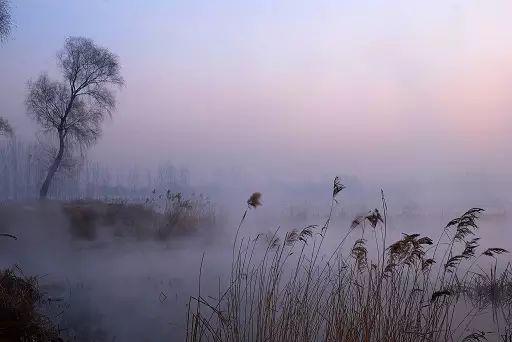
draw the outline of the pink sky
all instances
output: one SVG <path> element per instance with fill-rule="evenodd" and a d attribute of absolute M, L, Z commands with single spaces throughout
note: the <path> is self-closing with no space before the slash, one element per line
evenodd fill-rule
<path fill-rule="evenodd" d="M 197 169 L 237 168 L 258 170 L 264 174 L 314 177 L 318 174 L 342 172 L 375 177 L 381 175 L 412 178 L 416 175 L 454 173 L 458 170 L 489 174 L 508 174 L 512 168 L 508 159 L 512 138 L 512 20 L 512 4 L 507 1 L 406 1 L 291 2 L 219 3 L 192 2 L 92 1 L 88 5 L 52 0 L 46 6 L 34 0 L 16 4 L 14 13 L 17 23 L 13 39 L 2 46 L 0 72 L 6 81 L 0 82 L 0 111 L 12 121 L 22 136 L 30 137 L 34 128 L 24 115 L 23 102 L 26 81 L 40 72 L 54 70 L 55 53 L 68 35 L 87 35 L 120 55 L 127 84 L 118 97 L 118 109 L 112 122 L 107 123 L 104 136 L 91 153 L 94 158 L 116 165 L 151 165 L 167 159 Z M 89 19 L 92 14 L 97 18 L 93 25 Z M 51 22 L 43 11 L 53 14 Z"/>

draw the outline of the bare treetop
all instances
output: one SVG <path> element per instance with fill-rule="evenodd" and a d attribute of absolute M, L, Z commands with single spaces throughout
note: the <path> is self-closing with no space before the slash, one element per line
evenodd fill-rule
<path fill-rule="evenodd" d="M 64 77 L 68 81 L 71 88 L 71 92 L 77 95 L 85 94 L 90 95 L 96 98 L 100 101 L 104 101 L 102 95 L 105 91 L 105 84 L 123 85 L 123 79 L 120 74 L 120 68 L 117 56 L 105 48 L 95 45 L 91 39 L 80 37 L 71 37 L 66 40 L 64 48 L 58 54 L 59 66 L 61 67 Z"/>
<path fill-rule="evenodd" d="M 9 34 L 11 30 L 11 17 L 10 12 L 9 1 L 7 0 L 0 0 L 0 41 L 4 40 Z"/>
<path fill-rule="evenodd" d="M 65 138 L 84 147 L 91 145 L 101 134 L 101 124 L 106 114 L 110 115 L 115 106 L 115 98 L 110 85 L 122 85 L 123 81 L 117 56 L 104 48 L 96 46 L 92 40 L 79 37 L 72 37 L 67 39 L 64 48 L 58 54 L 58 61 L 66 82 L 53 81 L 46 74 L 42 74 L 35 82 L 29 82 L 29 88 L 30 92 L 26 102 L 29 113 L 45 130 L 60 129 Z"/>

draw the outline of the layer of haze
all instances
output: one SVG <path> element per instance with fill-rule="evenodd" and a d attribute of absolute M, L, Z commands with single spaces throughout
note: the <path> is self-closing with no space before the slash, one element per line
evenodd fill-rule
<path fill-rule="evenodd" d="M 509 153 L 512 142 L 512 29 L 510 1 L 246 1 L 126 1 L 122 0 L 59 1 L 13 0 L 14 37 L 2 44 L 0 51 L 0 112 L 9 119 L 21 137 L 31 139 L 37 128 L 26 116 L 23 104 L 27 81 L 45 70 L 56 76 L 55 55 L 69 35 L 90 37 L 119 55 L 126 86 L 118 95 L 118 108 L 113 119 L 106 124 L 103 137 L 91 153 L 91 157 L 112 166 L 153 165 L 166 159 L 185 166 L 204 177 L 234 170 L 249 177 L 264 179 L 324 179 L 338 173 L 354 175 L 380 184 L 386 181 L 448 179 L 469 177 L 501 179 L 512 170 Z"/>
<path fill-rule="evenodd" d="M 160 340 L 185 333 L 186 301 L 195 292 L 202 253 L 206 252 L 202 289 L 217 289 L 217 276 L 229 277 L 232 237 L 250 191 L 263 192 L 263 207 L 250 211 L 239 236 L 252 236 L 281 227 L 280 233 L 309 224 L 322 224 L 329 204 L 333 176 L 340 173 L 347 189 L 340 193 L 327 245 L 335 248 L 355 215 L 380 205 L 380 186 L 384 186 L 391 210 L 389 240 L 400 238 L 402 232 L 427 234 L 435 238 L 449 219 L 473 206 L 488 208 L 489 215 L 482 222 L 482 246 L 511 248 L 508 221 L 512 204 L 511 158 L 512 128 L 512 2 L 508 0 L 376 1 L 245 1 L 11 0 L 14 26 L 11 38 L 0 45 L 0 113 L 11 121 L 18 139 L 30 142 L 39 128 L 25 115 L 24 102 L 27 81 L 46 71 L 57 78 L 56 54 L 68 36 L 85 36 L 119 54 L 126 85 L 118 94 L 118 109 L 105 125 L 104 134 L 89 156 L 115 169 L 152 168 L 167 161 L 190 168 L 193 191 L 204 192 L 227 207 L 217 212 L 221 219 L 227 210 L 228 223 L 195 239 L 177 239 L 167 243 L 116 238 L 90 242 L 76 241 L 69 236 L 67 216 L 35 210 L 39 204 L 13 205 L 12 218 L 0 220 L 0 231 L 16 234 L 20 240 L 2 239 L 0 267 L 20 264 L 28 274 L 44 274 L 43 285 L 59 284 L 69 306 L 64 326 L 105 329 L 120 340 Z"/>

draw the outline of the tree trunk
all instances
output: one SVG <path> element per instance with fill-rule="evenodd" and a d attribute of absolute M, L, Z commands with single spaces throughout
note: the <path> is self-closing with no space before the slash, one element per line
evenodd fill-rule
<path fill-rule="evenodd" d="M 46 199 L 50 185 L 56 172 L 58 169 L 62 160 L 64 152 L 64 134 L 59 130 L 59 149 L 58 153 L 48 171 L 45 179 L 40 190 L 40 199 Z"/>

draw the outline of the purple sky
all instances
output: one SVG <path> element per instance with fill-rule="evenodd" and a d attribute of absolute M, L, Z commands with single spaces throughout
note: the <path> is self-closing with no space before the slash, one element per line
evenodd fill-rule
<path fill-rule="evenodd" d="M 26 116 L 23 104 L 27 81 L 45 70 L 56 77 L 55 55 L 68 35 L 88 36 L 119 55 L 127 86 L 118 94 L 118 108 L 112 121 L 107 122 L 103 137 L 91 152 L 91 157 L 115 166 L 152 165 L 166 160 L 207 172 L 235 169 L 268 177 L 316 178 L 338 173 L 352 174 L 377 180 L 386 178 L 407 179 L 466 174 L 505 176 L 511 172 L 512 119 L 512 3 L 508 1 L 279 1 L 230 2 L 226 1 L 102 1 L 26 0 L 13 3 L 14 30 L 12 38 L 0 46 L 0 112 L 10 120 L 21 138 L 32 139 L 36 128 Z"/>

